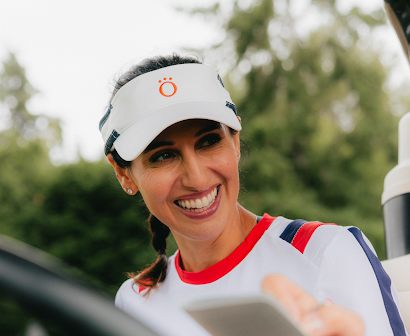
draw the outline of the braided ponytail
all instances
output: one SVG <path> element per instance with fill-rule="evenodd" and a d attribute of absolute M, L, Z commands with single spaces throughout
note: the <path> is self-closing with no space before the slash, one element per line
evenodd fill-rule
<path fill-rule="evenodd" d="M 149 229 L 152 235 L 152 240 L 151 242 L 154 248 L 158 252 L 158 256 L 155 262 L 147 268 L 142 271 L 136 276 L 134 274 L 130 274 L 130 277 L 133 277 L 135 284 L 144 287 L 148 287 L 149 291 L 153 288 L 160 282 L 164 281 L 166 276 L 168 262 L 166 254 L 167 238 L 170 232 L 169 228 L 155 217 L 151 213 L 148 219 L 149 225 Z"/>

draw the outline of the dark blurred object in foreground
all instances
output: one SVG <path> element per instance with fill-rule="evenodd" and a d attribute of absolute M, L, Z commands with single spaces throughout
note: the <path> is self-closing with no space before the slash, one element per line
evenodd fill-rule
<path fill-rule="evenodd" d="M 118 336 L 138 335 L 157 336 L 158 334 L 142 323 L 136 320 L 114 307 L 113 302 L 89 288 L 70 275 L 70 271 L 56 259 L 39 250 L 4 236 L 0 235 L 0 295 L 12 298 L 28 311 L 40 319 L 51 320 L 73 335 Z"/>

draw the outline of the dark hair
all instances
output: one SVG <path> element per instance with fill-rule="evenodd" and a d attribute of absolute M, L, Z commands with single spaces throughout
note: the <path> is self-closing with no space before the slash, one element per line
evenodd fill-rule
<path fill-rule="evenodd" d="M 166 253 L 167 241 L 170 231 L 168 227 L 159 220 L 151 213 L 148 219 L 149 225 L 149 229 L 152 235 L 152 239 L 151 243 L 158 254 L 156 261 L 147 268 L 136 274 L 130 272 L 129 276 L 134 278 L 134 282 L 140 286 L 150 288 L 147 293 L 159 283 L 165 280 L 167 269 L 167 258 Z M 159 56 L 152 58 L 145 59 L 140 63 L 132 67 L 126 72 L 119 77 L 115 84 L 114 89 L 109 102 L 110 103 L 118 90 L 124 85 L 133 79 L 140 75 L 165 67 L 179 64 L 194 63 L 203 64 L 199 59 L 191 56 L 181 56 L 177 54 L 173 54 L 168 56 Z M 123 160 L 115 149 L 111 153 L 113 159 L 119 167 L 126 169 L 130 169 L 132 161 Z M 236 130 L 229 128 L 231 135 L 237 134 Z"/>
<path fill-rule="evenodd" d="M 169 235 L 170 231 L 168 227 L 155 217 L 154 215 L 150 214 L 148 220 L 149 226 L 149 230 L 152 235 L 152 239 L 151 242 L 154 248 L 158 253 L 157 260 L 148 267 L 142 271 L 136 274 L 134 273 L 129 273 L 129 277 L 134 278 L 134 283 L 140 286 L 149 288 L 149 291 L 147 293 L 159 283 L 165 280 L 167 270 L 168 262 L 166 254 L 167 243 L 167 239 Z"/>

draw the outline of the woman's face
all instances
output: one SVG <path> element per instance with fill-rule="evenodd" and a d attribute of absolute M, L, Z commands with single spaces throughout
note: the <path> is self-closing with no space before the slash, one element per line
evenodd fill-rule
<path fill-rule="evenodd" d="M 169 227 L 176 239 L 181 238 L 196 240 L 211 239 L 218 236 L 235 216 L 239 185 L 238 163 L 240 154 L 239 133 L 232 135 L 226 126 L 216 122 L 207 120 L 195 119 L 180 122 L 169 127 L 160 134 L 146 149 L 141 155 L 134 160 L 128 173 L 134 184 L 134 188 L 139 190 L 150 212 Z"/>

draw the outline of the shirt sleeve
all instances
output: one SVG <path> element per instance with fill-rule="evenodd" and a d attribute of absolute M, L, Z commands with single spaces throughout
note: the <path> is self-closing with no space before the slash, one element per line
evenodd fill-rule
<path fill-rule="evenodd" d="M 330 242 L 323 253 L 319 268 L 317 287 L 317 297 L 319 301 L 329 299 L 341 306 L 358 314 L 364 321 L 366 336 L 408 336 L 399 312 L 399 305 L 397 292 L 389 277 L 381 265 L 370 243 L 360 230 L 354 227 L 342 229 Z"/>

